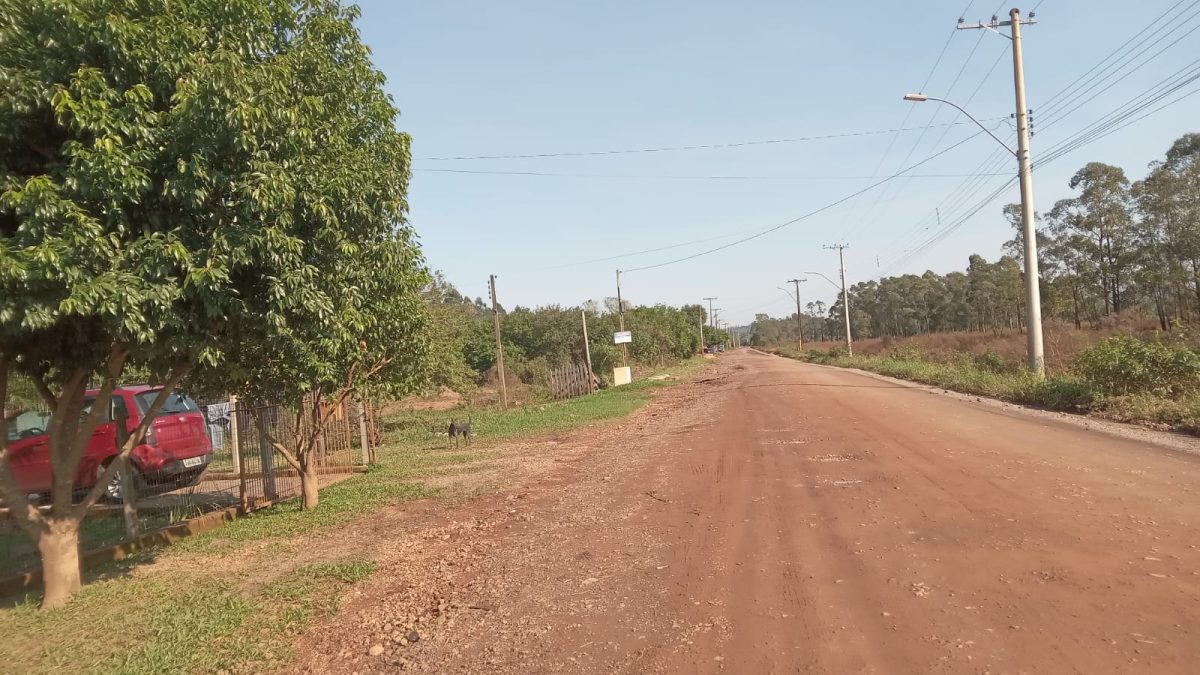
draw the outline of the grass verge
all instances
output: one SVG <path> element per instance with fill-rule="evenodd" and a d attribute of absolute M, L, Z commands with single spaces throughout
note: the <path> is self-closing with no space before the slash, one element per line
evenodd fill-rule
<path fill-rule="evenodd" d="M 824 352 L 811 350 L 802 354 L 786 349 L 779 349 L 780 355 L 816 363 L 858 369 L 960 392 L 1058 411 L 1087 414 L 1112 420 L 1146 425 L 1200 435 L 1200 396 L 1188 396 L 1176 399 L 1148 394 L 1115 396 L 1102 394 L 1088 381 L 1065 375 L 1052 375 L 1040 380 L 1025 370 L 1004 368 L 985 357 L 965 353 L 950 362 L 934 362 L 911 353 L 897 352 L 880 356 L 848 356 L 838 350 Z"/>
<path fill-rule="evenodd" d="M 296 536 L 327 532 L 334 539 L 338 528 L 361 514 L 431 494 L 419 480 L 452 467 L 474 466 L 484 460 L 490 441 L 561 431 L 626 416 L 652 399 L 653 391 L 699 371 L 706 363 L 697 359 L 662 372 L 673 379 L 640 381 L 585 397 L 506 411 L 480 410 L 471 412 L 477 439 L 472 449 L 447 450 L 445 428 L 450 413 L 401 413 L 384 419 L 388 441 L 371 470 L 322 489 L 319 508 L 301 512 L 294 503 L 279 504 L 214 530 L 109 566 L 65 608 L 41 612 L 35 595 L 0 609 L 0 652 L 6 656 L 0 672 L 65 673 L 259 672 L 258 666 L 286 661 L 294 635 L 314 621 L 334 613 L 346 591 L 375 571 L 374 561 L 351 558 L 320 565 L 297 565 L 289 561 Z M 185 562 L 145 571 L 139 565 L 152 559 L 186 555 Z M 268 545 L 251 547 L 246 544 L 269 540 Z"/>

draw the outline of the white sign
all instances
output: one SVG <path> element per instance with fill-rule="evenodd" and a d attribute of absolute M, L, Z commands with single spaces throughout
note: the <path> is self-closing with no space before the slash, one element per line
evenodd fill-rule
<path fill-rule="evenodd" d="M 614 344 L 631 343 L 632 339 L 632 335 L 631 331 L 623 331 L 619 332 L 614 332 Z"/>

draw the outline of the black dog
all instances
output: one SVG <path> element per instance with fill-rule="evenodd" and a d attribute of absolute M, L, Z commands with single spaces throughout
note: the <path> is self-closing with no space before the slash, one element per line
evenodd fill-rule
<path fill-rule="evenodd" d="M 455 448 L 459 447 L 459 439 L 464 437 L 469 448 L 472 440 L 472 423 L 470 415 L 467 421 L 463 422 L 452 419 L 449 424 L 448 435 L 451 442 Z"/>

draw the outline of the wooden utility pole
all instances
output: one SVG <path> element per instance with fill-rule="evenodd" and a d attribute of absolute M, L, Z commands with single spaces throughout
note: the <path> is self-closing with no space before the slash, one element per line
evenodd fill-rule
<path fill-rule="evenodd" d="M 794 284 L 795 288 L 796 314 L 796 319 L 798 331 L 798 349 L 803 350 L 803 326 L 801 316 L 801 304 L 799 292 L 799 283 L 806 281 L 806 279 L 801 279 L 795 278 L 788 281 Z"/>
<path fill-rule="evenodd" d="M 619 321 L 619 330 L 625 332 L 624 313 L 624 305 L 622 297 L 621 284 L 621 269 L 616 270 L 617 296 Z M 628 367 L 628 347 L 626 343 L 621 343 L 622 357 L 622 367 Z"/>
<path fill-rule="evenodd" d="M 581 314 L 583 330 L 583 339 L 587 366 L 588 382 L 589 391 L 593 390 L 593 385 L 595 378 L 592 366 L 592 360 L 590 354 L 590 347 L 588 334 L 586 310 L 582 310 Z"/>
<path fill-rule="evenodd" d="M 489 276 L 489 286 L 494 318 L 494 329 L 496 344 L 496 356 L 497 370 L 500 383 L 501 400 L 503 409 L 507 409 L 508 401 L 507 402 L 506 382 L 501 334 L 501 321 L 498 309 L 498 304 L 495 280 L 497 276 L 493 274 Z"/>

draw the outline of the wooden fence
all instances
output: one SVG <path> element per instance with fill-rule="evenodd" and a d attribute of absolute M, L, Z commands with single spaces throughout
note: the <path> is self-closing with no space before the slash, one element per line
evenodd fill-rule
<path fill-rule="evenodd" d="M 560 368 L 551 370 L 549 378 L 551 391 L 554 399 L 563 399 L 587 395 L 593 390 L 589 375 L 587 366 L 583 364 L 574 364 Z"/>

